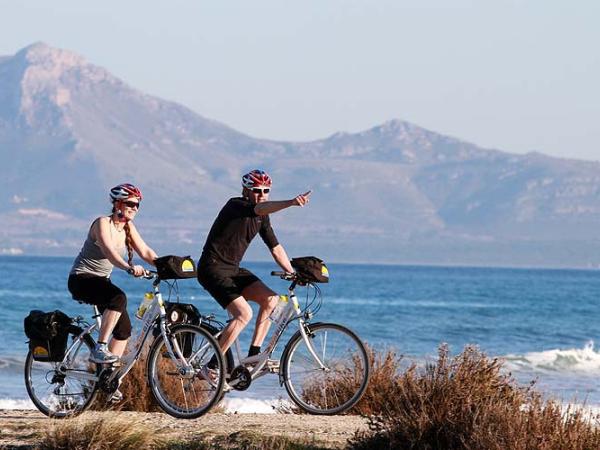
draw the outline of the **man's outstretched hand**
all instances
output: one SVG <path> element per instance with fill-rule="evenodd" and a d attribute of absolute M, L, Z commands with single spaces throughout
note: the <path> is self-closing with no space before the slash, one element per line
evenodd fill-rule
<path fill-rule="evenodd" d="M 297 206 L 303 207 L 304 206 L 308 203 L 310 199 L 309 198 L 312 192 L 311 189 L 303 194 L 297 196 L 294 200 L 294 204 Z"/>

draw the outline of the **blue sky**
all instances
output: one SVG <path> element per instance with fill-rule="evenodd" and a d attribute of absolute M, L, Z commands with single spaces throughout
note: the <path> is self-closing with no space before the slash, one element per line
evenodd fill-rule
<path fill-rule="evenodd" d="M 600 2 L 591 0 L 569 2 L 554 0 L 426 0 L 404 1 L 307 0 L 291 2 L 282 0 L 180 1 L 159 2 L 134 0 L 93 2 L 54 0 L 50 2 L 0 0 L 0 54 L 9 55 L 38 40 L 77 52 L 93 63 L 102 66 L 140 90 L 181 103 L 201 114 L 256 137 L 299 141 L 323 138 L 337 131 L 357 132 L 395 117 L 484 146 L 519 153 L 535 150 L 556 156 L 600 160 L 600 26 Z"/>

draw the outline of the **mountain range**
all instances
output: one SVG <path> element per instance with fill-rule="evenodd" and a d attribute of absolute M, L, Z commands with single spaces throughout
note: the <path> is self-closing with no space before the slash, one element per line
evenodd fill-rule
<path fill-rule="evenodd" d="M 600 163 L 554 158 L 538 153 L 521 155 L 485 148 L 396 119 L 359 133 L 338 133 L 320 140 L 308 142 L 283 142 L 254 138 L 201 115 L 181 105 L 142 93 L 108 72 L 72 52 L 36 42 L 11 56 L 0 57 L 0 159 L 4 176 L 0 178 L 0 219 L 4 225 L 0 237 L 0 254 L 76 255 L 93 218 L 109 212 L 108 188 L 121 182 L 132 182 L 142 189 L 145 197 L 136 222 L 145 240 L 161 254 L 171 253 L 199 255 L 209 227 L 227 198 L 240 194 L 240 175 L 251 168 L 264 168 L 275 178 L 271 199 L 290 198 L 311 188 L 313 192 L 309 206 L 285 210 L 271 217 L 277 235 L 291 255 L 314 254 L 330 261 L 435 264 L 596 267 L 600 261 Z M 268 253 L 259 241 L 249 250 L 249 259 L 268 259 Z"/>

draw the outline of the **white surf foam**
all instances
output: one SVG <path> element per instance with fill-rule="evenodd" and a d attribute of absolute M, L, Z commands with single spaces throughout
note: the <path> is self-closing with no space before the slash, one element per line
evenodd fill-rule
<path fill-rule="evenodd" d="M 2 398 L 0 401 L 0 409 L 10 410 L 21 409 L 36 409 L 33 403 L 28 399 L 18 399 Z"/>
<path fill-rule="evenodd" d="M 270 414 L 277 413 L 281 407 L 291 407 L 291 404 L 287 401 L 279 399 L 267 399 L 241 398 L 237 397 L 229 398 L 226 397 L 221 404 L 225 409 L 227 413 L 247 413 Z"/>
<path fill-rule="evenodd" d="M 588 341 L 582 349 L 556 349 L 539 352 L 532 352 L 521 355 L 517 355 L 511 354 L 504 356 L 506 363 L 505 367 L 510 370 L 539 370 L 559 372 L 600 373 L 600 352 L 595 350 L 593 341 Z"/>
<path fill-rule="evenodd" d="M 247 398 L 224 398 L 222 405 L 227 413 L 247 413 L 270 414 L 277 413 L 280 406 L 291 406 L 288 402 L 277 399 L 262 400 Z M 0 401 L 0 410 L 36 409 L 34 404 L 28 399 L 20 399 L 2 398 Z"/>

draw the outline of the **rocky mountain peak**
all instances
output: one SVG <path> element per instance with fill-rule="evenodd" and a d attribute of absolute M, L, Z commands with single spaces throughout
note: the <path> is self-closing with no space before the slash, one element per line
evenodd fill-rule
<path fill-rule="evenodd" d="M 24 61 L 30 66 L 44 67 L 47 70 L 63 70 L 77 66 L 82 66 L 87 64 L 86 60 L 81 56 L 71 51 L 52 47 L 43 42 L 37 42 L 20 50 L 15 56 L 15 58 Z"/>
<path fill-rule="evenodd" d="M 18 124 L 30 127 L 51 127 L 68 122 L 64 117 L 64 109 L 72 102 L 72 91 L 101 82 L 112 84 L 121 83 L 103 68 L 90 64 L 81 56 L 74 52 L 52 47 L 42 42 L 37 42 L 21 50 L 11 57 L 5 57 L 0 60 L 0 77 L 4 81 L 0 87 L 0 106 L 0 116 L 16 119 Z"/>

